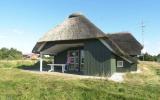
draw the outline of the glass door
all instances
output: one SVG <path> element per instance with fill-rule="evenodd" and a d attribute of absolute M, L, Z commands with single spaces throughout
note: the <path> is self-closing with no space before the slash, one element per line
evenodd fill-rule
<path fill-rule="evenodd" d="M 79 50 L 69 50 L 68 53 L 67 62 L 69 65 L 69 70 L 79 71 L 79 60 L 80 62 L 79 55 L 80 57 L 79 53 Z"/>
<path fill-rule="evenodd" d="M 83 72 L 85 71 L 84 66 L 84 50 L 82 48 L 80 51 L 80 71 Z"/>

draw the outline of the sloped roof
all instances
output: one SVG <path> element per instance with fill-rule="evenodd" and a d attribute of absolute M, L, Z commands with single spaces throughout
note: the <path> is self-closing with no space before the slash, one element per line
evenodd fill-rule
<path fill-rule="evenodd" d="M 45 34 L 42 38 L 40 38 L 38 42 L 52 41 L 69 40 L 85 39 L 101 37 L 104 37 L 104 33 L 92 23 L 85 17 L 82 14 L 78 13 L 74 13 L 70 15 L 69 15 L 68 19 L 65 20 L 62 24 L 58 25 Z"/>
<path fill-rule="evenodd" d="M 137 55 L 141 53 L 142 46 L 141 45 L 130 33 L 123 33 L 109 34 L 105 34 L 85 17 L 81 14 L 77 13 L 73 13 L 61 24 L 52 29 L 48 32 L 41 38 L 39 40 L 36 44 L 32 51 L 32 52 L 37 53 L 39 53 L 45 49 L 43 48 L 49 48 L 53 46 L 58 42 L 63 41 L 81 40 L 92 39 L 104 39 L 107 44 L 111 47 L 118 56 L 122 57 L 127 60 L 129 60 L 133 62 L 137 61 L 133 59 L 130 55 Z"/>
<path fill-rule="evenodd" d="M 117 44 L 119 48 L 129 55 L 137 55 L 141 54 L 141 50 L 143 47 L 132 35 L 131 33 L 125 32 L 120 32 L 122 33 L 107 34 L 107 36 Z"/>
<path fill-rule="evenodd" d="M 130 63 L 135 63 L 138 61 L 132 57 L 127 53 L 122 50 L 112 39 L 108 38 L 104 38 L 102 39 L 98 39 L 109 49 L 111 49 L 112 52 L 116 55 L 129 62 Z M 107 43 L 108 46 L 105 45 Z M 106 42 L 103 42 L 104 41 Z M 108 47 L 109 45 L 109 48 Z"/>

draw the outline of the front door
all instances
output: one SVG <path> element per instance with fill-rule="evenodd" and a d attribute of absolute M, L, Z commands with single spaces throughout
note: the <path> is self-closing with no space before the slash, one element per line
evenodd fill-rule
<path fill-rule="evenodd" d="M 78 71 L 79 73 L 80 69 L 80 51 L 78 50 L 69 50 L 68 53 L 67 58 L 67 62 L 69 66 L 69 70 Z"/>

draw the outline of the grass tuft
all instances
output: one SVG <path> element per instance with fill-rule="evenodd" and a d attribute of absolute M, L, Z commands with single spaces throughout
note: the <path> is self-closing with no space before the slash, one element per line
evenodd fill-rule
<path fill-rule="evenodd" d="M 71 78 L 66 79 L 67 77 L 66 78 L 54 75 L 50 75 L 36 74 L 30 73 L 23 71 L 17 66 L 29 66 L 34 64 L 36 62 L 24 61 L 2 61 L 4 62 L 0 64 L 0 77 L 0 100 L 98 100 L 96 99 L 103 100 L 159 100 L 160 98 L 160 77 L 158 73 L 157 75 L 157 69 L 159 69 L 160 65 L 154 62 L 140 62 L 139 67 L 142 71 L 141 73 L 128 73 L 126 74 L 124 83 L 117 83 L 110 81 L 106 80 L 86 79 L 69 79 Z M 4 64 L 8 63 L 7 68 L 12 68 L 10 69 L 5 69 L 6 65 Z"/>

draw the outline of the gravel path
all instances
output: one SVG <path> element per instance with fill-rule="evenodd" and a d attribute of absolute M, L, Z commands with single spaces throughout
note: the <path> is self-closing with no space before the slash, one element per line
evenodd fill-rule
<path fill-rule="evenodd" d="M 111 80 L 117 82 L 123 82 L 124 78 L 123 80 L 124 73 L 116 73 L 114 74 L 110 77 L 106 77 L 92 76 L 78 75 L 65 73 L 55 72 L 49 72 L 45 71 L 41 72 L 37 71 L 25 70 L 26 71 L 32 73 L 38 74 L 49 75 L 54 75 L 58 77 L 58 76 L 70 79 L 98 79 L 107 80 Z"/>

